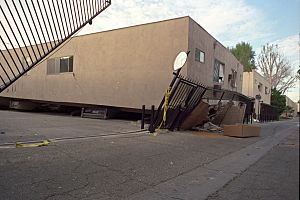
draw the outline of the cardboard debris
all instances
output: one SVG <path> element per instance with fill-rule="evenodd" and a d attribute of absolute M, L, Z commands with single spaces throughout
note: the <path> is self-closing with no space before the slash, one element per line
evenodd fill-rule
<path fill-rule="evenodd" d="M 223 120 L 221 124 L 226 125 L 230 125 L 239 124 L 243 123 L 243 121 L 245 113 L 246 108 L 246 104 L 242 104 L 244 105 L 240 105 L 236 106 L 234 105 L 230 107 L 225 115 Z"/>
<path fill-rule="evenodd" d="M 224 131 L 223 135 L 237 137 L 258 137 L 260 134 L 261 127 L 253 125 L 239 124 L 235 124 L 237 125 L 224 125 Z"/>
<path fill-rule="evenodd" d="M 208 103 L 201 101 L 200 102 L 191 113 L 190 115 L 186 117 L 182 124 L 181 123 L 180 129 L 186 130 L 193 129 L 191 128 L 199 125 L 202 125 L 203 123 L 208 121 Z"/>
<path fill-rule="evenodd" d="M 220 125 L 224 119 L 225 116 L 228 111 L 232 105 L 233 104 L 232 102 L 228 102 L 227 104 L 220 106 L 220 107 L 217 111 L 216 115 L 212 120 L 211 122 L 214 124 Z"/>
<path fill-rule="evenodd" d="M 246 105 L 244 104 L 234 105 L 233 102 L 228 102 L 228 103 L 220 107 L 217 112 L 215 117 L 210 121 L 213 123 L 219 125 L 232 125 L 236 124 L 243 123 L 244 115 L 245 115 Z"/>

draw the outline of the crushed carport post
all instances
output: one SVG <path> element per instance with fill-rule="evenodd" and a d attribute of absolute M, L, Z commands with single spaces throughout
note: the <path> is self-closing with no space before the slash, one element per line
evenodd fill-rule
<path fill-rule="evenodd" d="M 184 119 L 182 124 L 180 125 L 180 129 L 184 130 L 188 130 L 193 128 L 194 127 L 198 127 L 196 126 L 202 125 L 208 121 L 209 108 L 209 104 L 203 101 L 200 101 L 199 103 L 191 113 Z"/>

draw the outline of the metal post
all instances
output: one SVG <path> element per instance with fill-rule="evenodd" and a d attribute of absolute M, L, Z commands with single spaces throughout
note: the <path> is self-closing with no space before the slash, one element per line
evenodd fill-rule
<path fill-rule="evenodd" d="M 81 118 L 83 118 L 84 112 L 84 107 L 82 107 L 81 112 Z"/>
<path fill-rule="evenodd" d="M 264 117 L 261 112 L 261 110 L 262 104 L 260 104 L 264 102 L 259 100 L 258 103 L 258 114 L 259 112 L 258 117 L 260 122 L 261 120 L 263 123 L 264 119 L 263 117 Z"/>
<path fill-rule="evenodd" d="M 175 92 L 177 87 L 178 87 L 179 83 L 178 81 L 177 84 L 175 86 L 174 85 L 179 77 L 180 72 L 182 68 L 181 68 L 179 69 L 175 72 L 173 72 L 174 77 L 173 78 L 169 86 L 170 90 L 171 91 L 172 91 L 169 97 L 170 101 L 171 100 L 174 94 L 174 90 Z M 164 102 L 165 104 L 164 99 L 163 99 L 160 104 L 154 117 L 155 122 L 149 126 L 149 130 L 151 134 L 152 133 L 155 131 L 155 124 L 154 124 L 160 116 L 159 117 L 162 107 L 163 109 Z M 187 56 L 189 55 L 190 51 L 189 51 L 185 53 L 187 54 Z M 173 89 L 173 85 L 175 87 Z"/>
<path fill-rule="evenodd" d="M 221 103 L 223 97 L 225 93 L 225 92 L 224 90 L 218 102 L 218 106 L 219 104 L 220 103 Z"/>
<path fill-rule="evenodd" d="M 257 120 L 261 121 L 260 120 L 260 109 L 259 105 L 260 103 L 258 99 L 258 107 Z"/>
<path fill-rule="evenodd" d="M 141 118 L 141 129 L 144 129 L 144 125 L 145 115 L 145 105 L 142 105 L 142 109 Z"/>
<path fill-rule="evenodd" d="M 157 112 L 155 112 L 154 116 L 154 120 L 155 122 L 149 126 L 149 130 L 151 134 L 152 133 L 154 132 L 156 127 L 154 127 L 157 120 L 160 116 L 160 114 L 162 110 L 163 106 L 165 102 L 165 98 L 163 98 L 163 99 L 158 107 Z M 179 72 L 177 73 L 173 75 L 175 75 L 169 87 L 172 89 L 169 91 L 172 91 L 169 97 L 170 101 L 171 100 L 174 94 L 174 93 L 179 85 L 181 79 L 179 77 L 179 80 L 175 85 L 173 89 L 174 82 L 175 83 L 179 76 Z M 177 70 L 180 71 L 180 70 L 181 69 Z"/>
<path fill-rule="evenodd" d="M 155 110 L 154 112 L 155 108 L 155 107 L 153 104 L 151 107 L 151 114 L 150 123 L 150 127 L 154 122 L 154 114 Z"/>

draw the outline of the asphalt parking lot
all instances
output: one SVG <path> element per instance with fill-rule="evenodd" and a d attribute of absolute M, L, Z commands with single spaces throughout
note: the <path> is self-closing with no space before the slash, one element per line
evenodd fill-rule
<path fill-rule="evenodd" d="M 26 141 L 32 141 L 48 139 L 63 138 L 85 137 L 90 136 L 97 136 L 111 134 L 119 134 L 139 130 L 140 125 L 137 121 L 121 120 L 107 120 L 91 119 L 76 117 L 54 113 L 35 113 L 11 111 L 0 111 L 0 119 L 1 143 L 10 143 Z"/>
<path fill-rule="evenodd" d="M 48 146 L 33 148 L 13 148 L 3 145 L 0 149 L 0 187 L 1 199 L 175 199 L 205 199 L 212 192 L 219 188 L 207 189 L 203 196 L 198 198 L 188 193 L 182 197 L 178 197 L 179 193 L 183 195 L 185 193 L 171 190 L 165 194 L 159 192 L 164 184 L 173 185 L 176 191 L 174 183 L 183 177 L 188 178 L 190 184 L 196 184 L 194 178 L 201 175 L 198 186 L 206 188 L 204 183 L 218 180 L 218 184 L 227 182 L 237 175 L 237 172 L 233 172 L 220 179 L 212 172 L 203 174 L 202 171 L 220 160 L 237 153 L 251 146 L 255 149 L 260 141 L 271 139 L 273 135 L 279 134 L 283 138 L 279 133 L 288 130 L 292 133 L 297 132 L 296 122 L 272 124 L 263 126 L 262 136 L 242 139 L 215 135 L 207 135 L 194 132 L 174 132 L 162 133 L 156 136 L 141 132 L 118 135 L 124 133 L 140 129 L 137 122 L 117 120 L 101 120 L 85 119 L 77 117 L 47 115 L 35 113 L 25 113 L 6 111 L 0 111 L 0 131 L 5 133 L 0 135 L 0 144 L 12 143 L 20 140 L 25 141 L 41 139 L 68 138 L 51 142 Z M 189 174 L 195 173 L 194 177 Z M 253 162 L 258 158 L 254 157 Z M 291 124 L 295 125 L 291 129 Z"/>

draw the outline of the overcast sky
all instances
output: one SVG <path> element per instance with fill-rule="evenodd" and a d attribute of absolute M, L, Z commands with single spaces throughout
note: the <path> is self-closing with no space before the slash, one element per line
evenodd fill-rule
<path fill-rule="evenodd" d="M 185 16 L 190 16 L 225 46 L 230 47 L 241 41 L 249 42 L 258 55 L 263 44 L 270 43 L 274 43 L 278 44 L 282 51 L 291 62 L 295 70 L 299 67 L 299 53 L 300 7 L 300 0 L 204 0 L 112 0 L 112 5 L 95 19 L 91 26 L 87 26 L 78 34 L 83 34 L 107 30 L 134 25 Z M 288 91 L 287 95 L 295 101 L 299 101 L 299 81 L 297 87 Z"/>

